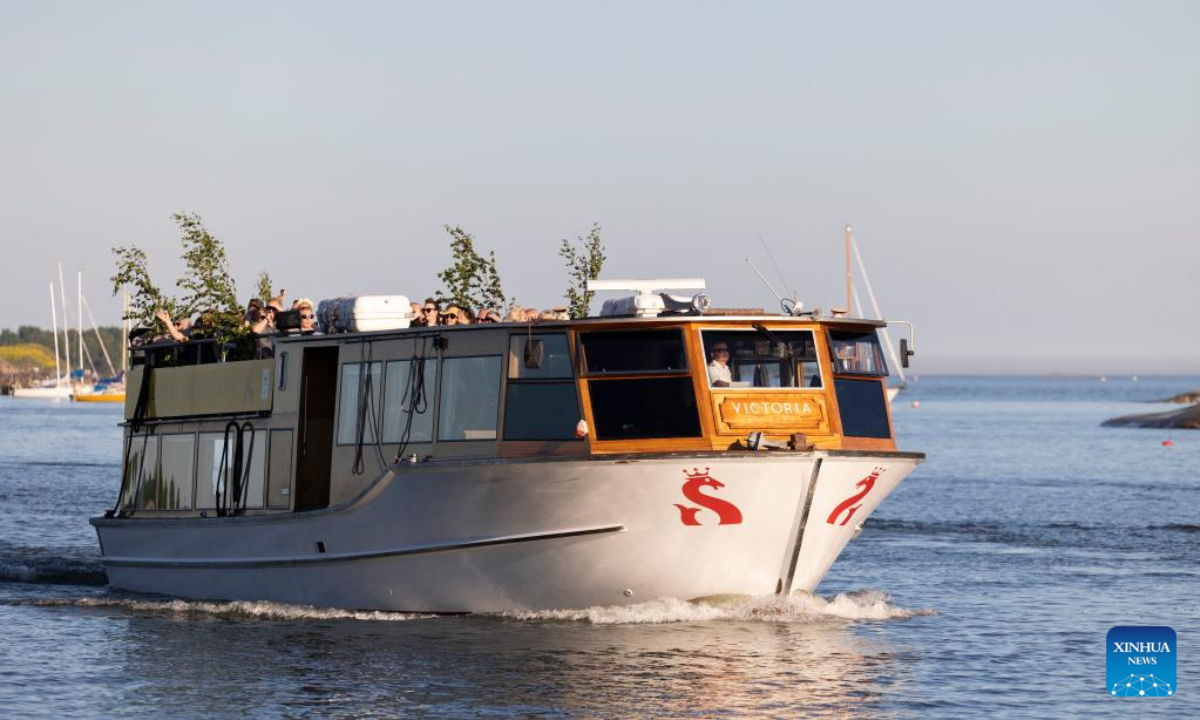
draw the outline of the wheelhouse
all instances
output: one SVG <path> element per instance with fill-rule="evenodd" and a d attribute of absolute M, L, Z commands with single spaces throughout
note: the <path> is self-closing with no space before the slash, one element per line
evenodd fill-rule
<path fill-rule="evenodd" d="M 447 463 L 561 456 L 605 456 L 656 453 L 804 452 L 814 449 L 895 450 L 885 389 L 887 370 L 876 334 L 881 322 L 841 318 L 700 316 L 605 318 L 525 324 L 495 324 L 278 338 L 273 359 L 230 362 L 180 361 L 158 362 L 152 349 L 136 349 L 126 408 L 124 474 L 117 514 L 123 517 L 270 514 L 314 510 L 348 502 L 363 493 L 394 463 Z"/>

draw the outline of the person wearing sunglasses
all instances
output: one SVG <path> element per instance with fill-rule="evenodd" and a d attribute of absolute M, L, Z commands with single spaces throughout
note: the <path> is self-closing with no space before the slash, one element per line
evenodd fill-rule
<path fill-rule="evenodd" d="M 300 313 L 300 330 L 301 334 L 321 334 L 316 324 L 314 305 L 311 300 L 307 298 L 302 298 L 297 300 L 294 309 Z"/>
<path fill-rule="evenodd" d="M 424 303 L 419 314 L 412 324 L 418 327 L 430 327 L 439 325 L 439 308 L 436 300 L 432 298 L 427 298 Z"/>
<path fill-rule="evenodd" d="M 732 380 L 731 371 L 728 364 L 730 356 L 729 345 L 723 341 L 717 341 L 710 350 L 711 361 L 708 365 L 707 369 L 711 387 L 730 387 Z"/>

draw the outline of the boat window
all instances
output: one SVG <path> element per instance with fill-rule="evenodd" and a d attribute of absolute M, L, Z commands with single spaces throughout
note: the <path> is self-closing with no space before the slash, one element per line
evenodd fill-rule
<path fill-rule="evenodd" d="M 876 333 L 872 331 L 864 333 L 843 331 L 829 331 L 831 354 L 835 373 L 877 376 L 887 376 L 888 372 Z"/>
<path fill-rule="evenodd" d="M 511 382 L 507 389 L 505 409 L 504 440 L 575 440 L 574 430 L 581 417 L 579 409 L 575 382 L 547 382 L 531 383 Z"/>
<path fill-rule="evenodd" d="M 682 332 L 678 329 L 617 331 L 581 333 L 580 337 L 587 374 L 642 373 L 687 371 L 687 365 Z"/>
<path fill-rule="evenodd" d="M 834 382 L 843 434 L 849 436 L 879 438 L 890 438 L 890 430 L 885 390 L 883 382 L 876 380 L 837 378 Z"/>
<path fill-rule="evenodd" d="M 342 445 L 356 444 L 360 436 L 364 444 L 375 444 L 381 406 L 380 400 L 382 387 L 382 362 L 371 362 L 369 371 L 363 370 L 368 363 L 347 363 L 342 366 L 339 400 L 337 444 Z"/>
<path fill-rule="evenodd" d="M 184 510 L 192 508 L 193 494 L 193 481 L 195 438 L 194 434 L 163 435 L 161 442 L 160 460 L 161 480 L 157 501 L 159 509 L 174 509 Z"/>
<path fill-rule="evenodd" d="M 383 442 L 395 444 L 404 441 L 407 430 L 407 442 L 425 443 L 433 441 L 433 410 L 436 397 L 437 357 L 433 356 L 425 359 L 392 361 L 386 364 L 386 387 L 384 399 Z"/>
<path fill-rule="evenodd" d="M 448 358 L 443 360 L 438 429 L 438 440 L 445 441 L 496 440 L 497 434 L 502 357 L 491 356 Z"/>
<path fill-rule="evenodd" d="M 509 379 L 534 379 L 573 378 L 573 371 L 568 342 L 565 334 L 531 334 L 522 333 L 511 335 L 509 353 Z"/>
<path fill-rule="evenodd" d="M 130 440 L 128 453 L 126 457 L 121 494 L 119 501 L 119 507 L 123 509 L 130 509 L 134 507 L 134 500 L 138 494 L 139 486 L 144 469 L 143 459 L 144 451 L 151 444 L 157 444 L 157 437 L 145 435 L 137 435 Z"/>
<path fill-rule="evenodd" d="M 233 433 L 231 431 L 229 452 L 224 451 L 225 433 L 203 433 L 199 435 L 197 464 L 196 501 L 195 508 L 212 510 L 217 507 L 216 494 L 221 471 L 221 462 L 224 453 L 228 474 L 232 473 L 235 453 Z M 246 433 L 242 452 L 249 455 L 248 473 L 245 464 L 243 470 L 245 485 L 242 494 L 242 507 L 250 509 L 261 509 L 264 503 L 266 458 L 269 452 L 266 430 L 253 431 L 253 449 L 251 443 L 250 433 Z M 223 493 L 232 491 L 234 485 L 231 478 L 227 485 L 228 489 L 222 488 Z M 223 497 L 221 505 L 226 505 Z"/>
<path fill-rule="evenodd" d="M 693 383 L 690 376 L 635 379 L 610 379 L 589 381 L 589 391 L 597 440 L 698 437 L 701 433 Z"/>
<path fill-rule="evenodd" d="M 160 438 L 156 436 L 150 436 L 144 446 L 139 479 L 134 497 L 134 506 L 139 509 L 153 510 L 158 508 L 158 493 L 161 475 L 158 459 L 159 442 Z"/>
<path fill-rule="evenodd" d="M 733 331 L 703 330 L 702 337 L 705 353 L 706 370 L 710 387 L 727 388 L 822 388 L 822 381 L 814 334 L 809 330 L 771 330 L 767 333 L 750 329 Z"/>

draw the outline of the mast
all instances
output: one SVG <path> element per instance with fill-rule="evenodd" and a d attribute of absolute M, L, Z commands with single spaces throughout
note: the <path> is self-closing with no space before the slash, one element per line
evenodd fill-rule
<path fill-rule="evenodd" d="M 77 335 L 79 347 L 79 368 L 81 372 L 81 383 L 83 379 L 84 365 L 84 348 L 83 331 L 82 314 L 82 274 L 80 270 L 77 274 L 77 303 L 78 335 Z"/>
<path fill-rule="evenodd" d="M 844 230 L 846 266 L 847 314 L 853 317 L 853 307 L 852 294 L 853 290 L 852 279 L 851 254 L 852 232 L 851 226 L 847 224 Z"/>
<path fill-rule="evenodd" d="M 853 251 L 863 278 L 875 315 L 877 319 L 884 320 L 866 270 L 857 242 L 852 241 Z M 886 325 L 881 330 L 889 356 L 901 379 L 902 384 L 906 384 L 907 380 L 902 364 L 897 357 Z M 857 298 L 857 291 L 854 296 Z"/>
<path fill-rule="evenodd" d="M 128 370 L 128 360 L 129 326 L 128 311 L 129 301 L 128 292 L 123 290 L 122 295 L 122 315 L 121 319 L 122 341 L 120 349 L 122 357 L 122 373 L 124 377 Z"/>
<path fill-rule="evenodd" d="M 109 369 L 111 375 L 115 375 L 115 369 L 98 329 L 98 326 L 90 308 L 90 303 L 86 300 L 86 296 L 83 296 L 83 304 L 93 328 L 96 338 Z"/>
<path fill-rule="evenodd" d="M 50 296 L 50 303 L 52 314 L 52 321 L 54 340 L 55 359 L 56 367 L 55 386 L 60 388 L 62 383 L 61 369 L 59 359 L 59 342 L 57 326 L 57 314 L 55 306 L 55 298 L 53 288 L 53 282 L 49 282 Z"/>
<path fill-rule="evenodd" d="M 71 378 L 71 365 L 69 335 L 69 321 L 65 296 L 65 284 L 63 278 L 62 265 L 60 261 L 58 265 L 58 269 L 60 281 L 59 292 L 64 322 L 64 358 L 68 380 L 69 383 Z"/>

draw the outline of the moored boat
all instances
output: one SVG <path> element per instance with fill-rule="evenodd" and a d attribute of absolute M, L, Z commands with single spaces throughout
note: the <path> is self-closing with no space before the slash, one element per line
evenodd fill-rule
<path fill-rule="evenodd" d="M 494 611 L 619 604 L 666 596 L 687 599 L 726 593 L 765 594 L 814 589 L 875 507 L 924 459 L 922 454 L 896 450 L 885 392 L 887 370 L 876 334 L 882 321 L 810 315 L 722 316 L 684 307 L 669 314 L 654 293 L 611 304 L 608 316 L 566 321 L 416 328 L 276 338 L 274 359 L 166 366 L 165 356 L 179 357 L 178 346 L 135 348 L 126 404 L 124 473 L 116 507 L 93 520 L 113 588 L 207 599 L 259 599 L 350 608 L 442 612 Z"/>

